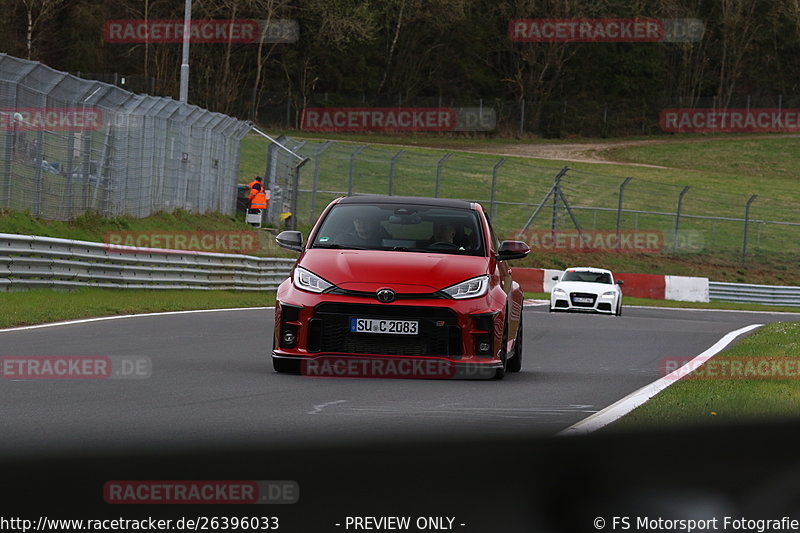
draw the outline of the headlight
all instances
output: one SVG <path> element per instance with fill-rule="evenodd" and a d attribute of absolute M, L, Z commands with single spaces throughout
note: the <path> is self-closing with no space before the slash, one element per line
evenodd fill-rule
<path fill-rule="evenodd" d="M 322 278 L 303 268 L 298 267 L 294 269 L 293 281 L 295 286 L 301 289 L 316 293 L 320 293 L 333 286 L 333 285 Z"/>
<path fill-rule="evenodd" d="M 559 288 L 555 288 L 552 292 L 553 295 L 564 296 L 566 295 L 566 291 L 563 291 L 565 290 Z"/>
<path fill-rule="evenodd" d="M 489 278 L 486 274 L 457 284 L 444 289 L 442 291 L 455 299 L 466 299 L 479 297 L 485 295 L 488 289 L 488 282 Z"/>
<path fill-rule="evenodd" d="M 614 298 L 616 296 L 616 292 L 612 291 L 610 291 L 603 293 L 601 296 L 601 298 L 606 298 L 606 299 L 610 298 Z"/>

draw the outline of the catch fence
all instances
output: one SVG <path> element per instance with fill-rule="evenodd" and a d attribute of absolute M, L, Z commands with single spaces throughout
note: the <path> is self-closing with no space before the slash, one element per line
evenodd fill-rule
<path fill-rule="evenodd" d="M 68 220 L 90 210 L 108 216 L 145 217 L 157 212 L 181 209 L 198 213 L 214 211 L 232 214 L 235 210 L 239 163 L 239 141 L 251 128 L 250 123 L 168 98 L 134 94 L 110 84 L 82 79 L 37 63 L 0 54 L 0 209 L 27 210 L 34 216 L 45 219 Z"/>
<path fill-rule="evenodd" d="M 273 193 L 268 218 L 275 224 L 280 223 L 279 213 L 292 212 L 292 225 L 310 225 L 330 201 L 339 196 L 362 194 L 379 194 L 459 198 L 482 203 L 492 217 L 494 227 L 502 237 L 519 237 L 539 245 L 535 238 L 547 233 L 562 232 L 607 236 L 634 233 L 657 237 L 658 244 L 643 251 L 635 248 L 617 251 L 670 254 L 700 254 L 748 263 L 787 265 L 800 259 L 800 248 L 793 243 L 800 242 L 800 205 L 789 200 L 650 181 L 636 177 L 634 167 L 630 176 L 614 176 L 568 168 L 550 167 L 531 163 L 525 159 L 479 154 L 455 153 L 442 150 L 360 145 L 341 142 L 300 141 L 280 136 L 268 149 L 266 175 Z M 546 252 L 554 249 L 543 246 L 533 251 Z M 278 143 L 299 155 L 301 159 L 283 149 Z M 587 251 L 586 247 L 573 247 L 575 251 Z M 614 239 L 605 239 L 604 246 Z"/>

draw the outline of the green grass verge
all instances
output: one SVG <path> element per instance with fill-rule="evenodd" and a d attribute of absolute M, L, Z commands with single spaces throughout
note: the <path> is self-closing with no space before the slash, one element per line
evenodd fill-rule
<path fill-rule="evenodd" d="M 220 308 L 252 307 L 271 306 L 275 304 L 275 292 L 171 290 L 137 290 L 85 288 L 79 290 L 60 292 L 56 298 L 52 290 L 34 290 L 22 292 L 0 292 L 0 328 L 4 328 L 86 318 L 130 314 Z"/>
<path fill-rule="evenodd" d="M 727 302 L 716 301 L 710 302 L 688 302 L 668 300 L 661 300 L 629 297 L 625 296 L 623 300 L 623 306 L 636 306 L 659 307 L 693 309 L 705 309 L 777 312 L 785 312 L 800 313 L 800 307 L 784 306 L 774 306 L 758 304 Z M 549 300 L 551 294 L 540 292 L 525 292 L 524 294 L 526 299 L 530 299 Z"/>
<path fill-rule="evenodd" d="M 691 375 L 676 382 L 643 405 L 609 426 L 607 430 L 663 426 L 667 424 L 723 423 L 746 419 L 759 420 L 769 417 L 796 417 L 800 409 L 800 390 L 797 371 L 800 360 L 800 322 L 783 322 L 766 325 L 731 348 L 717 355 L 695 371 L 707 377 L 691 380 Z M 769 364 L 766 374 L 775 375 L 772 365 L 774 360 L 787 371 L 794 369 L 792 378 L 747 379 L 724 379 L 720 376 L 726 359 L 729 365 L 734 361 L 741 361 L 743 365 L 737 375 L 743 376 L 756 374 L 760 361 L 768 360 Z M 753 365 L 748 369 L 747 362 Z"/>
<path fill-rule="evenodd" d="M 797 149 L 798 138 L 761 138 L 673 142 L 611 149 L 603 152 L 603 156 L 613 160 L 658 165 L 684 170 L 682 184 L 693 184 L 730 193 L 746 195 L 755 193 L 774 198 L 781 198 L 795 202 L 800 201 L 800 189 L 796 185 L 796 170 L 800 164 L 800 154 Z M 673 176 L 672 172 L 662 174 L 665 180 Z M 749 176 L 750 180 L 743 180 L 742 176 Z M 702 182 L 696 182 L 694 178 L 700 178 Z"/>

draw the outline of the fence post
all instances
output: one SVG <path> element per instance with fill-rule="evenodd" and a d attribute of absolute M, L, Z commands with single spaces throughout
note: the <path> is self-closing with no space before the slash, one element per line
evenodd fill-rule
<path fill-rule="evenodd" d="M 348 196 L 352 196 L 353 194 L 354 169 L 356 157 L 366 148 L 366 145 L 361 145 L 352 152 L 350 156 L 349 170 L 348 185 Z"/>
<path fill-rule="evenodd" d="M 553 210 L 551 222 L 551 230 L 555 231 L 557 228 L 558 202 L 558 199 L 560 195 L 560 184 L 561 178 L 565 175 L 569 168 L 565 167 L 555 176 L 555 182 L 553 188 Z"/>
<path fill-rule="evenodd" d="M 0 201 L 0 207 L 11 208 L 11 179 L 14 145 L 18 135 L 15 119 L 12 123 L 12 128 L 6 132 L 4 153 L 5 153 L 3 168 L 3 195 Z"/>
<path fill-rule="evenodd" d="M 35 181 L 35 190 L 32 208 L 32 215 L 36 217 L 40 217 L 42 208 L 42 164 L 44 148 L 43 142 L 44 142 L 43 130 L 40 129 L 36 135 L 36 152 L 34 157 L 32 158 L 35 165 L 34 173 Z"/>
<path fill-rule="evenodd" d="M 290 225 L 292 230 L 297 230 L 298 211 L 299 181 L 300 171 L 301 167 L 306 164 L 310 159 L 305 158 L 291 169 L 292 178 L 292 183 L 293 193 L 291 203 L 291 223 Z"/>
<path fill-rule="evenodd" d="M 743 238 L 742 257 L 742 266 L 744 266 L 746 262 L 746 257 L 748 241 L 748 237 L 749 215 L 750 207 L 753 202 L 758 196 L 754 194 L 750 197 L 746 203 L 745 209 L 744 232 Z"/>
<path fill-rule="evenodd" d="M 520 118 L 519 129 L 519 133 L 521 137 L 524 133 L 524 128 L 525 106 L 525 99 L 523 98 L 522 97 L 521 102 Z"/>
<path fill-rule="evenodd" d="M 268 223 L 273 224 L 277 222 L 277 217 L 281 211 L 282 197 L 283 193 L 282 191 L 280 197 L 277 193 L 280 187 L 278 172 L 278 161 L 281 145 L 287 140 L 287 136 L 281 135 L 272 143 L 267 148 L 265 173 L 264 171 L 263 182 L 270 190 L 272 197 L 267 207 L 266 219 Z"/>
<path fill-rule="evenodd" d="M 282 135 L 275 139 L 275 141 L 270 144 L 267 149 L 266 160 L 266 166 L 264 176 L 265 181 L 268 179 L 277 179 L 277 165 L 278 161 L 277 158 L 278 150 L 281 149 L 281 145 L 288 139 L 286 136 Z"/>
<path fill-rule="evenodd" d="M 502 158 L 494 165 L 492 173 L 491 197 L 490 202 L 490 217 L 494 218 L 496 213 L 495 204 L 496 183 L 497 179 L 497 172 L 500 167 L 506 162 L 506 158 Z"/>
<path fill-rule="evenodd" d="M 76 133 L 73 131 L 67 133 L 67 152 L 65 172 L 66 177 L 65 194 L 64 200 L 66 204 L 66 217 L 71 220 L 73 217 L 73 206 L 74 208 L 72 179 L 74 168 L 74 155 L 75 137 Z"/>
<path fill-rule="evenodd" d="M 541 211 L 551 195 L 558 196 L 558 188 L 561 176 L 563 176 L 569 169 L 569 167 L 564 166 L 555 177 L 555 183 L 544 197 L 540 203 L 535 209 L 523 227 L 518 234 L 518 238 L 523 238 L 524 234 L 528 229 L 540 211 Z"/>
<path fill-rule="evenodd" d="M 685 186 L 679 195 L 678 204 L 676 214 L 675 226 L 673 238 L 673 254 L 677 251 L 678 238 L 679 230 L 680 218 L 682 207 L 682 203 L 684 196 L 690 188 L 690 186 Z"/>
<path fill-rule="evenodd" d="M 442 169 L 444 164 L 449 157 L 453 154 L 449 153 L 442 157 L 439 161 L 437 165 L 437 171 L 435 187 L 435 197 L 438 198 L 440 193 L 440 185 Z"/>
<path fill-rule="evenodd" d="M 389 178 L 389 186 L 388 195 L 392 196 L 394 192 L 394 166 L 396 161 L 406 150 L 400 150 L 390 159 Z"/>
<path fill-rule="evenodd" d="M 332 144 L 332 141 L 327 141 L 320 146 L 320 147 L 314 155 L 315 163 L 311 195 L 311 201 L 309 219 L 309 223 L 313 222 L 313 219 L 316 213 L 316 198 L 318 186 L 318 179 L 319 175 L 321 154 Z"/>
<path fill-rule="evenodd" d="M 628 176 L 622 183 L 619 188 L 618 209 L 617 215 L 616 226 L 617 242 L 619 242 L 619 236 L 621 228 L 621 216 L 622 212 L 623 200 L 624 189 L 629 182 L 634 178 Z"/>

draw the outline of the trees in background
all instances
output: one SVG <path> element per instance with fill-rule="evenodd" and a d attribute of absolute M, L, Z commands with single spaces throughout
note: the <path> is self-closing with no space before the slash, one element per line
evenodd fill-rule
<path fill-rule="evenodd" d="M 269 120 L 277 106 L 289 103 L 289 113 L 317 103 L 326 94 L 328 104 L 357 105 L 412 105 L 416 102 L 525 101 L 529 107 L 528 122 L 535 131 L 547 110 L 546 101 L 604 102 L 626 100 L 658 103 L 679 97 L 690 103 L 704 97 L 715 97 L 721 106 L 730 105 L 738 96 L 767 97 L 798 94 L 800 75 L 800 11 L 797 0 L 595 0 L 193 0 L 194 19 L 293 19 L 299 22 L 300 38 L 297 43 L 238 43 L 194 44 L 191 50 L 190 102 L 250 120 Z M 110 19 L 183 19 L 183 3 L 169 0 L 2 0 L 7 9 L 0 23 L 0 50 L 12 55 L 34 59 L 63 70 L 153 77 L 155 94 L 178 97 L 181 44 L 150 43 L 118 44 L 103 42 L 103 23 Z M 508 20 L 516 18 L 612 17 L 697 18 L 705 22 L 705 35 L 699 43 L 520 43 L 508 39 Z"/>

